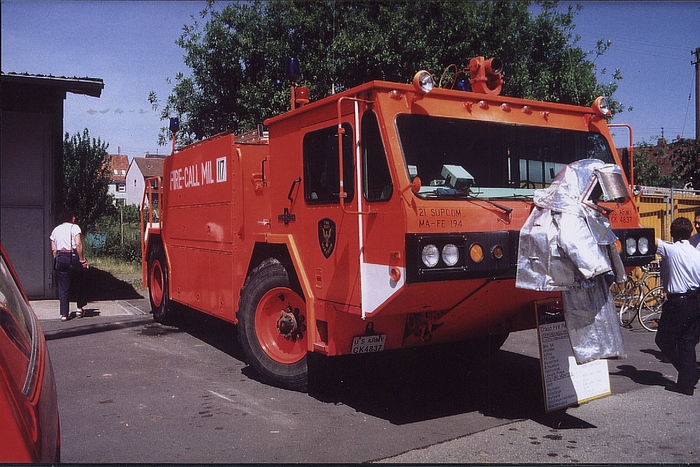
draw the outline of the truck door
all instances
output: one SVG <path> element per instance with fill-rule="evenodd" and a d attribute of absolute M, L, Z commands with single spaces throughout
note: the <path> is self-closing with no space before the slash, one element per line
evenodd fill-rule
<path fill-rule="evenodd" d="M 351 121 L 343 121 L 338 125 L 307 133 L 304 138 L 305 198 L 309 208 L 308 233 L 314 226 L 318 236 L 316 252 L 318 258 L 313 276 L 316 280 L 318 298 L 359 308 L 363 316 L 372 312 L 390 296 L 399 290 L 404 280 L 399 279 L 400 284 L 389 281 L 389 264 L 378 264 L 376 260 L 366 256 L 368 241 L 376 243 L 382 237 L 375 232 L 371 236 L 368 229 L 378 215 L 376 206 L 386 205 L 392 197 L 393 186 L 376 114 L 371 109 L 360 114 L 358 101 L 353 101 L 354 109 Z"/>
<path fill-rule="evenodd" d="M 308 209 L 304 216 L 304 234 L 309 254 L 314 260 L 310 275 L 314 280 L 315 291 L 318 298 L 342 304 L 360 306 L 359 261 L 360 242 L 359 237 L 361 217 L 356 213 L 358 209 L 355 155 L 355 126 L 348 121 L 305 133 L 303 140 L 304 168 L 304 196 Z M 341 190 L 345 196 L 341 202 Z"/>

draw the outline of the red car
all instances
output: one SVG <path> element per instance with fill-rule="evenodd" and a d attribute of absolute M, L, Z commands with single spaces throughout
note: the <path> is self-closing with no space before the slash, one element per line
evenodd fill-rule
<path fill-rule="evenodd" d="M 0 244 L 0 455 L 0 463 L 33 462 L 60 462 L 60 427 L 55 379 L 43 333 L 4 249 Z"/>

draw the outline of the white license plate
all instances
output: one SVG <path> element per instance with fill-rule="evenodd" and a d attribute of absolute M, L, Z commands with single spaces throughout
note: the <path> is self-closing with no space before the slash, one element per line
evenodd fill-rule
<path fill-rule="evenodd" d="M 378 352 L 383 351 L 386 339 L 386 335 L 382 334 L 376 334 L 378 335 L 359 336 L 353 338 L 352 347 L 352 354 Z"/>

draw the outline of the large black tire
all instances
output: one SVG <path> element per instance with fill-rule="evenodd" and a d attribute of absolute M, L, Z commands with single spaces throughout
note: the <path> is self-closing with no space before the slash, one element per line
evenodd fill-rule
<path fill-rule="evenodd" d="M 173 324 L 174 320 L 174 305 L 170 299 L 169 294 L 169 286 L 168 267 L 162 245 L 156 243 L 153 247 L 149 255 L 148 266 L 148 278 L 149 298 L 153 316 L 155 321 L 162 324 Z"/>
<path fill-rule="evenodd" d="M 255 369 L 266 383 L 284 388 L 303 392 L 307 391 L 309 378 L 307 348 L 308 337 L 304 323 L 306 314 L 305 303 L 301 294 L 291 288 L 288 273 L 282 264 L 276 259 L 268 258 L 255 268 L 248 277 L 242 290 L 238 313 L 238 338 L 251 366 Z M 295 331 L 285 337 L 281 331 L 278 321 L 283 311 L 296 317 L 292 319 Z"/>

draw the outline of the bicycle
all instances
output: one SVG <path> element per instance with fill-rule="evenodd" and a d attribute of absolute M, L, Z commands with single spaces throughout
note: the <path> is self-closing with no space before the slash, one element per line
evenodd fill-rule
<path fill-rule="evenodd" d="M 633 320 L 639 316 L 639 312 L 643 297 L 652 290 L 660 285 L 660 271 L 658 262 L 652 262 L 647 265 L 636 268 L 627 274 L 625 282 L 621 284 L 614 283 L 611 288 L 615 305 L 618 309 L 618 313 L 620 324 L 625 327 L 630 327 Z"/>

